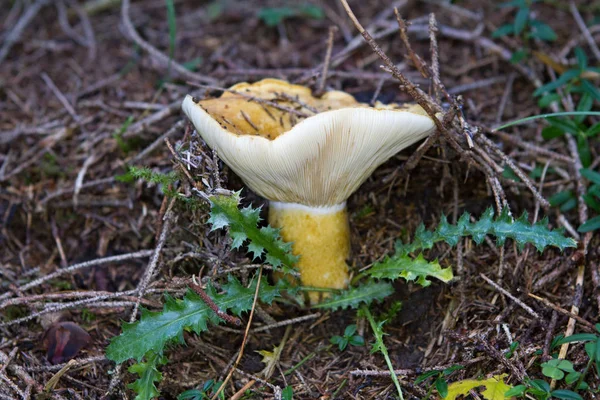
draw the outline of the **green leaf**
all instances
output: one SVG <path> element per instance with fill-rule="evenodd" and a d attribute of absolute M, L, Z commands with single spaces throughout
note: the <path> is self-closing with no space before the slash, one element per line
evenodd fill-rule
<path fill-rule="evenodd" d="M 230 235 L 232 239 L 232 248 L 237 249 L 248 240 L 248 251 L 255 258 L 261 257 L 266 251 L 265 260 L 275 268 L 280 268 L 289 273 L 299 258 L 291 254 L 292 244 L 283 242 L 280 237 L 279 230 L 269 226 L 258 228 L 257 225 L 260 220 L 260 208 L 256 209 L 249 207 L 239 209 L 240 197 L 240 191 L 230 196 L 218 195 L 210 197 L 211 207 L 210 217 L 208 222 L 212 224 L 212 231 L 228 226 Z"/>
<path fill-rule="evenodd" d="M 567 383 L 569 385 L 576 382 L 581 376 L 581 373 L 577 372 L 572 372 L 568 374 L 567 375 L 565 378 L 565 383 Z"/>
<path fill-rule="evenodd" d="M 276 26 L 286 19 L 296 17 L 304 17 L 314 19 L 323 19 L 325 15 L 323 9 L 315 5 L 308 4 L 301 6 L 268 7 L 259 9 L 257 16 L 267 25 L 271 27 Z"/>
<path fill-rule="evenodd" d="M 176 14 L 175 9 L 174 0 L 166 0 L 167 16 L 169 32 L 169 68 L 172 59 L 174 58 L 175 49 L 176 45 L 176 26 L 177 28 L 176 19 Z"/>
<path fill-rule="evenodd" d="M 587 206 L 591 208 L 596 212 L 600 212 L 600 201 L 597 200 L 592 194 L 588 192 L 582 196 Z"/>
<path fill-rule="evenodd" d="M 501 214 L 494 219 L 494 212 L 492 208 L 488 208 L 477 222 L 470 222 L 470 216 L 467 212 L 461 216 L 456 225 L 449 224 L 446 217 L 442 216 L 441 221 L 434 232 L 426 231 L 423 225 L 417 228 L 413 242 L 405 245 L 400 242 L 396 243 L 396 253 L 405 255 L 421 249 L 431 249 L 436 242 L 443 241 L 454 247 L 462 237 L 471 236 L 477 244 L 481 243 L 488 234 L 496 237 L 498 245 L 502 245 L 507 238 L 514 240 L 521 249 L 525 244 L 531 243 L 540 251 L 549 246 L 554 246 L 562 250 L 569 247 L 576 247 L 577 243 L 574 239 L 565 237 L 560 230 L 551 230 L 547 228 L 547 218 L 532 224 L 528 223 L 526 213 L 516 220 L 509 214 L 508 209 L 504 209 Z"/>
<path fill-rule="evenodd" d="M 441 377 L 439 377 L 435 382 L 435 386 L 437 391 L 441 398 L 445 398 L 448 394 L 448 385 L 446 381 Z"/>
<path fill-rule="evenodd" d="M 575 122 L 567 118 L 558 118 L 550 117 L 546 119 L 549 124 L 553 127 L 557 128 L 565 132 L 573 134 L 577 134 L 579 132 L 579 128 Z"/>
<path fill-rule="evenodd" d="M 550 385 L 546 381 L 539 379 L 535 379 L 530 381 L 531 386 L 545 393 L 549 393 L 551 389 Z"/>
<path fill-rule="evenodd" d="M 596 101 L 600 101 L 600 89 L 599 89 L 591 82 L 587 79 L 582 79 L 581 82 L 582 88 L 585 92 L 586 93 L 593 97 Z"/>
<path fill-rule="evenodd" d="M 577 206 L 577 199 L 574 197 L 573 197 L 569 199 L 564 203 L 560 206 L 560 211 L 564 213 L 573 209 Z"/>
<path fill-rule="evenodd" d="M 557 193 L 551 196 L 548 200 L 552 206 L 559 206 L 563 204 L 574 197 L 573 193 L 569 190 L 565 190 Z"/>
<path fill-rule="evenodd" d="M 583 400 L 583 399 L 580 395 L 575 392 L 569 390 L 563 389 L 558 389 L 560 390 L 556 390 L 552 391 L 551 395 L 559 399 L 568 400 Z"/>
<path fill-rule="evenodd" d="M 162 380 L 162 374 L 158 371 L 157 366 L 165 363 L 166 361 L 163 357 L 159 356 L 156 353 L 150 352 L 147 357 L 147 362 L 140 362 L 132 365 L 127 369 L 131 373 L 137 374 L 139 377 L 136 381 L 128 385 L 129 388 L 135 391 L 136 395 L 135 400 L 150 400 L 158 397 L 160 393 L 154 384 Z"/>
<path fill-rule="evenodd" d="M 494 38 L 498 38 L 503 36 L 510 35 L 514 33 L 514 26 L 511 24 L 505 24 L 497 29 L 492 33 L 492 37 Z"/>
<path fill-rule="evenodd" d="M 183 299 L 177 300 L 166 294 L 163 311 L 153 312 L 143 309 L 140 320 L 130 324 L 125 322 L 121 335 L 113 338 L 106 351 L 107 357 L 120 364 L 130 358 L 141 360 L 144 355 L 150 351 L 161 354 L 166 344 L 171 342 L 184 343 L 183 331 L 192 331 L 198 334 L 208 329 L 208 324 L 219 324 L 223 322 L 217 315 L 195 292 L 188 290 Z M 207 285 L 206 292 L 222 312 L 230 312 L 237 316 L 249 310 L 252 305 L 257 282 L 254 278 L 248 287 L 244 287 L 236 278 L 229 276 L 228 282 L 222 285 L 222 290 L 219 294 L 211 284 Z M 259 292 L 259 299 L 266 303 L 271 303 L 279 294 L 279 284 L 271 287 L 264 278 Z"/>
<path fill-rule="evenodd" d="M 550 140 L 559 137 L 563 136 L 565 132 L 561 129 L 553 126 L 551 126 L 543 128 L 542 133 L 542 137 L 546 140 Z"/>
<path fill-rule="evenodd" d="M 345 350 L 349 342 L 348 340 L 343 337 L 337 335 L 330 338 L 330 343 L 331 343 L 338 346 L 338 349 L 341 351 Z"/>
<path fill-rule="evenodd" d="M 588 232 L 600 229 L 600 216 L 597 216 L 591 219 L 590 219 L 586 222 L 578 227 L 578 232 Z"/>
<path fill-rule="evenodd" d="M 543 367 L 542 372 L 544 375 L 552 379 L 559 380 L 561 380 L 564 376 L 564 372 L 559 369 L 555 367 L 550 367 L 546 366 L 548 367 Z"/>
<path fill-rule="evenodd" d="M 287 386 L 282 390 L 281 395 L 282 400 L 293 400 L 293 390 L 292 386 Z"/>
<path fill-rule="evenodd" d="M 556 341 L 555 346 L 559 346 L 566 343 L 595 341 L 599 338 L 596 334 L 588 333 L 580 333 L 578 334 L 574 334 L 570 336 L 561 338 L 560 340 Z"/>
<path fill-rule="evenodd" d="M 424 373 L 418 376 L 415 381 L 414 384 L 417 385 L 423 382 L 429 378 L 435 376 L 437 376 L 441 374 L 441 371 L 437 370 L 433 370 Z"/>
<path fill-rule="evenodd" d="M 592 154 L 590 150 L 590 146 L 586 136 L 577 136 L 577 147 L 582 164 L 586 168 L 590 166 L 592 162 Z"/>
<path fill-rule="evenodd" d="M 576 111 L 581 112 L 588 112 L 592 110 L 593 104 L 594 101 L 591 95 L 587 93 L 584 93 L 581 97 L 579 101 L 577 106 Z M 584 115 L 579 115 L 574 118 L 574 119 L 577 124 L 580 124 L 585 120 L 586 116 Z"/>
<path fill-rule="evenodd" d="M 389 283 L 385 282 L 380 282 L 368 281 L 357 287 L 348 289 L 335 294 L 318 304 L 314 305 L 313 308 L 321 308 L 335 310 L 340 309 L 344 309 L 348 307 L 357 308 L 362 304 L 369 304 L 375 300 L 379 301 L 390 295 L 394 292 L 393 286 Z"/>
<path fill-rule="evenodd" d="M 525 385 L 517 385 L 505 392 L 504 395 L 505 398 L 519 397 L 519 396 L 523 395 L 527 388 Z"/>
<path fill-rule="evenodd" d="M 557 39 L 557 35 L 553 29 L 548 25 L 540 21 L 536 20 L 531 20 L 530 22 L 531 28 L 531 32 L 529 36 L 535 38 L 545 41 L 553 41 Z"/>
<path fill-rule="evenodd" d="M 588 59 L 586 55 L 584 50 L 580 47 L 575 47 L 574 51 L 576 58 L 578 67 L 583 71 L 587 69 L 588 63 Z"/>
<path fill-rule="evenodd" d="M 538 105 L 540 108 L 544 108 L 549 107 L 551 103 L 555 102 L 559 102 L 561 100 L 561 96 L 557 93 L 553 92 L 549 93 L 546 93 L 542 95 L 538 101 Z"/>
<path fill-rule="evenodd" d="M 355 324 L 351 324 L 346 327 L 344 332 L 344 336 L 349 337 L 353 335 L 356 332 L 357 328 Z"/>
<path fill-rule="evenodd" d="M 600 185 L 600 173 L 594 171 L 589 169 L 580 169 L 580 174 L 591 182 L 597 185 Z"/>
<path fill-rule="evenodd" d="M 350 338 L 349 338 L 348 342 L 353 346 L 364 346 L 365 342 L 363 337 L 358 335 L 355 335 Z"/>
<path fill-rule="evenodd" d="M 600 134 L 600 122 L 595 124 L 587 130 L 585 131 L 585 135 L 589 138 L 598 135 L 599 132 Z"/>
<path fill-rule="evenodd" d="M 515 15 L 514 27 L 515 35 L 520 35 L 523 31 L 526 25 L 529 18 L 529 13 L 530 11 L 528 7 L 523 7 L 518 10 L 516 16 Z"/>
<path fill-rule="evenodd" d="M 430 262 L 424 259 L 423 255 L 419 254 L 414 260 L 407 255 L 402 254 L 391 257 L 387 257 L 381 262 L 377 263 L 366 272 L 375 278 L 395 280 L 402 277 L 408 281 L 416 281 L 420 286 L 427 287 L 432 283 L 426 278 L 431 277 L 436 278 L 446 283 L 450 281 L 453 277 L 452 268 L 442 268 L 437 261 Z"/>
<path fill-rule="evenodd" d="M 554 90 L 562 86 L 571 80 L 580 76 L 581 71 L 577 69 L 570 69 L 563 73 L 559 78 L 554 81 L 544 85 L 536 89 L 533 94 L 535 96 L 539 96 L 545 92 L 549 92 Z"/>
<path fill-rule="evenodd" d="M 518 63 L 527 57 L 528 53 L 526 49 L 520 49 L 512 53 L 510 60 L 511 63 L 516 64 Z"/>

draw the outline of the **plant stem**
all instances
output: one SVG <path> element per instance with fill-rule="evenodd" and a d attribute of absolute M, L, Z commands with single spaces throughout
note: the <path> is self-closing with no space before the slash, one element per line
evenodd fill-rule
<path fill-rule="evenodd" d="M 396 375 L 390 358 L 386 347 L 383 342 L 383 334 L 382 325 L 377 323 L 366 305 L 361 306 L 361 311 L 368 320 L 375 336 L 376 342 L 373 348 L 381 352 L 383 355 L 391 375 L 391 379 L 396 387 L 400 400 L 404 400 L 402 390 L 400 384 Z"/>

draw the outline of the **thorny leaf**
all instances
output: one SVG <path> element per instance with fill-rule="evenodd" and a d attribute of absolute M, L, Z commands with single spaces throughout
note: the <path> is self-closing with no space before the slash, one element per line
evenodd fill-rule
<path fill-rule="evenodd" d="M 137 374 L 139 377 L 136 381 L 126 386 L 137 393 L 135 400 L 150 400 L 159 396 L 160 394 L 155 384 L 162 380 L 162 374 L 158 371 L 157 366 L 165 363 L 166 359 L 152 352 L 150 352 L 147 357 L 147 362 L 140 362 L 132 365 L 128 368 L 128 372 Z"/>
<path fill-rule="evenodd" d="M 248 241 L 248 252 L 252 254 L 253 259 L 260 258 L 266 251 L 265 260 L 272 266 L 290 272 L 298 258 L 291 254 L 292 244 L 283 242 L 280 237 L 279 230 L 269 226 L 258 228 L 257 225 L 260 220 L 260 208 L 247 207 L 239 209 L 240 192 L 236 192 L 231 196 L 217 195 L 210 197 L 211 209 L 209 221 L 212 225 L 212 230 L 229 227 L 229 234 L 232 239 L 232 246 L 235 250 Z"/>
<path fill-rule="evenodd" d="M 417 229 L 413 242 L 407 245 L 398 242 L 396 246 L 396 254 L 405 255 L 421 249 L 431 249 L 436 242 L 443 241 L 454 247 L 462 237 L 471 236 L 476 243 L 480 244 L 487 235 L 495 236 L 497 244 L 501 245 L 509 238 L 515 241 L 519 249 L 523 248 L 525 244 L 532 243 L 540 252 L 549 246 L 557 247 L 561 250 L 570 247 L 576 247 L 577 243 L 574 239 L 565 237 L 560 229 L 551 230 L 547 228 L 548 222 L 547 217 L 534 224 L 528 223 L 528 215 L 525 211 L 520 218 L 515 220 L 510 214 L 507 208 L 503 209 L 500 215 L 494 219 L 494 212 L 492 208 L 488 208 L 477 222 L 470 222 L 470 213 L 464 213 L 455 226 L 449 223 L 444 215 L 435 231 L 427 231 L 422 224 Z"/>
<path fill-rule="evenodd" d="M 452 268 L 441 268 L 437 260 L 430 262 L 424 259 L 423 255 L 419 254 L 417 258 L 413 259 L 406 255 L 397 255 L 392 257 L 388 257 L 381 262 L 377 263 L 367 271 L 373 278 L 382 278 L 394 280 L 401 278 L 411 281 L 416 280 L 419 285 L 426 287 L 432 283 L 426 278 L 434 277 L 446 283 L 450 281 L 453 277 Z"/>
<path fill-rule="evenodd" d="M 143 309 L 140 320 L 131 324 L 127 323 L 123 324 L 123 331 L 121 335 L 113 338 L 107 349 L 107 357 L 120 364 L 130 358 L 141 360 L 147 352 L 152 351 L 161 355 L 167 342 L 184 343 L 183 331 L 192 331 L 198 334 L 208 329 L 208 323 L 219 324 L 223 322 L 215 313 L 195 292 L 188 290 L 182 300 L 175 299 L 167 294 L 163 311 L 153 312 Z M 254 297 L 257 281 L 253 279 L 249 287 L 245 287 L 234 277 L 228 275 L 228 282 L 222 285 L 222 292 L 218 293 L 212 285 L 208 284 L 205 290 L 222 312 L 230 312 L 237 316 L 251 309 Z M 259 293 L 259 300 L 270 304 L 275 298 L 279 296 L 280 284 L 272 286 L 263 278 Z"/>
<path fill-rule="evenodd" d="M 393 286 L 389 283 L 385 282 L 381 282 L 367 281 L 359 286 L 347 289 L 335 294 L 318 304 L 313 306 L 313 308 L 324 308 L 333 310 L 349 308 L 358 308 L 362 303 L 369 304 L 375 300 L 379 301 L 390 295 L 394 292 Z"/>

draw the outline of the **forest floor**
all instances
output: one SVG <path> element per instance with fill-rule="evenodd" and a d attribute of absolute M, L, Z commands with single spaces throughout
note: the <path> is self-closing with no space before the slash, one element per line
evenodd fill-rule
<path fill-rule="evenodd" d="M 0 399 L 58 399 L 135 398 L 175 399 L 186 390 L 190 398 L 205 399 L 233 371 L 223 390 L 227 398 L 358 399 L 385 399 L 399 396 L 381 352 L 370 350 L 375 338 L 366 317 L 352 308 L 334 311 L 299 306 L 291 297 L 255 307 L 245 348 L 244 331 L 250 314 L 242 313 L 241 324 L 211 325 L 200 335 L 185 330 L 183 344 L 169 344 L 163 354 L 169 361 L 147 370 L 149 382 L 128 387 L 136 379 L 134 359 L 119 367 L 105 356 L 107 347 L 126 322 L 140 319 L 139 307 L 160 312 L 167 293 L 180 300 L 195 275 L 222 285 L 230 273 L 246 284 L 258 265 L 241 249 L 233 250 L 226 230 L 211 231 L 208 208 L 172 201 L 169 193 L 191 188 L 181 170 L 183 149 L 196 149 L 198 163 L 188 178 L 242 191 L 242 205 L 261 206 L 264 220 L 269 205 L 223 165 L 219 168 L 199 142 L 190 147 L 189 140 L 197 137 L 180 107 L 186 93 L 207 98 L 238 82 L 277 78 L 319 89 L 345 91 L 363 102 L 415 102 L 405 83 L 380 67 L 385 64 L 360 35 L 340 2 L 141 0 L 137 1 L 13 0 L 1 7 L 0 23 Z M 434 230 L 444 214 L 452 223 L 466 211 L 477 220 L 487 208 L 509 207 L 514 217 L 528 211 L 530 223 L 548 217 L 547 225 L 577 240 L 578 248 L 537 250 L 532 245 L 518 246 L 510 239 L 499 247 L 492 235 L 480 244 L 465 236 L 454 246 L 439 242 L 423 256 L 455 271 L 450 284 L 434 280 L 428 288 L 402 280 L 394 281 L 394 294 L 368 307 L 378 321 L 385 319 L 383 340 L 406 399 L 439 397 L 447 384 L 472 379 L 496 379 L 511 387 L 524 384 L 530 398 L 571 397 L 595 398 L 600 382 L 597 355 L 582 343 L 556 344 L 561 334 L 588 333 L 585 339 L 594 344 L 600 306 L 600 240 L 593 230 L 600 228 L 600 141 L 597 115 L 541 119 L 495 131 L 495 127 L 516 119 L 557 111 L 598 111 L 600 103 L 600 4 L 592 1 L 516 1 L 502 8 L 497 1 L 348 1 L 355 15 L 407 80 L 432 96 L 439 109 L 455 115 L 444 133 L 431 136 L 422 155 L 417 143 L 381 165 L 348 201 L 352 239 L 349 263 L 354 276 L 394 252 L 394 241 L 410 242 L 419 224 Z M 122 179 L 131 167 L 145 167 L 158 177 L 179 170 L 178 182 L 153 183 L 143 179 Z M 342 351 L 329 340 L 356 324 L 355 340 Z M 273 359 L 273 372 L 264 372 L 263 354 L 280 346 Z M 427 74 L 435 65 L 448 95 L 435 100 L 442 86 Z M 409 24 L 404 42 L 394 12 L 394 7 Z M 437 19 L 437 47 L 431 45 L 430 13 Z M 504 398 L 472 388 L 471 398 Z M 563 75 L 563 81 L 543 92 L 535 90 Z M 442 371 L 426 379 L 416 379 L 427 371 Z M 558 366 L 557 357 L 569 361 Z"/>

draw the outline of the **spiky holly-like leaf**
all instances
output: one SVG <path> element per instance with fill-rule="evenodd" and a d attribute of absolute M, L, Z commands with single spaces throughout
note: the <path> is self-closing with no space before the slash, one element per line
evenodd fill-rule
<path fill-rule="evenodd" d="M 498 245 L 502 245 L 508 238 L 514 240 L 521 250 L 527 243 L 533 244 L 540 252 L 551 245 L 562 250 L 569 247 L 576 247 L 577 243 L 574 239 L 565 237 L 559 229 L 552 230 L 547 227 L 548 220 L 544 219 L 534 224 L 529 224 L 527 212 L 519 218 L 514 220 L 506 207 L 494 220 L 494 213 L 492 208 L 488 208 L 482 215 L 480 219 L 471 223 L 469 213 L 464 213 L 455 225 L 449 223 L 446 217 L 442 216 L 440 223 L 434 231 L 427 231 L 422 224 L 417 228 L 413 242 L 409 244 L 398 243 L 396 249 L 397 255 L 404 255 L 422 249 L 431 249 L 436 242 L 443 241 L 454 247 L 462 237 L 471 236 L 477 244 L 481 243 L 486 235 L 494 236 Z"/>
<path fill-rule="evenodd" d="M 400 255 L 392 257 L 388 257 L 381 262 L 377 263 L 367 271 L 373 278 L 381 278 L 395 280 L 402 277 L 408 281 L 416 280 L 417 283 L 424 287 L 430 286 L 431 282 L 426 278 L 433 277 L 447 283 L 453 278 L 452 268 L 442 268 L 436 260 L 431 262 L 427 261 L 421 253 L 414 259 L 406 255 Z"/>
<path fill-rule="evenodd" d="M 136 395 L 135 400 L 150 400 L 159 396 L 160 394 L 155 384 L 162 380 L 162 374 L 158 371 L 157 366 L 166 363 L 165 359 L 152 352 L 150 352 L 147 357 L 147 361 L 136 363 L 130 366 L 127 370 L 131 373 L 137 374 L 139 377 L 136 381 L 128 385 L 127 387 L 135 391 L 137 395 Z"/>
<path fill-rule="evenodd" d="M 128 359 L 133 358 L 139 361 L 149 350 L 161 355 L 167 342 L 184 343 L 183 332 L 188 331 L 200 333 L 208 329 L 208 323 L 217 324 L 223 322 L 215 313 L 195 292 L 188 290 L 183 299 L 175 299 L 167 295 L 163 310 L 158 312 L 143 310 L 140 320 L 130 324 L 124 323 L 122 335 L 113 338 L 107 349 L 107 357 L 117 363 L 121 363 Z M 252 307 L 257 282 L 255 278 L 248 287 L 243 286 L 236 278 L 229 276 L 228 282 L 222 285 L 222 291 L 218 293 L 214 287 L 209 284 L 206 289 L 206 293 L 210 296 L 221 311 L 231 313 L 238 316 L 247 311 Z M 279 294 L 279 285 L 272 286 L 263 278 L 259 292 L 259 299 L 266 303 L 271 303 Z"/>
<path fill-rule="evenodd" d="M 229 227 L 229 233 L 232 239 L 232 246 L 235 250 L 247 242 L 248 252 L 252 254 L 253 259 L 259 258 L 266 253 L 265 260 L 274 267 L 290 272 L 298 258 L 291 253 L 291 243 L 286 243 L 281 240 L 279 230 L 269 226 L 258 228 L 257 226 L 260 220 L 260 208 L 247 207 L 239 209 L 240 191 L 231 196 L 217 195 L 210 197 L 211 207 L 210 217 L 208 222 L 212 224 L 212 230 Z"/>
<path fill-rule="evenodd" d="M 333 310 L 349 308 L 358 308 L 362 303 L 369 304 L 375 300 L 379 301 L 390 295 L 394 292 L 393 286 L 389 283 L 385 282 L 377 282 L 370 280 L 360 285 L 360 286 L 347 289 L 335 294 L 318 304 L 313 306 L 315 308 L 324 308 Z"/>

